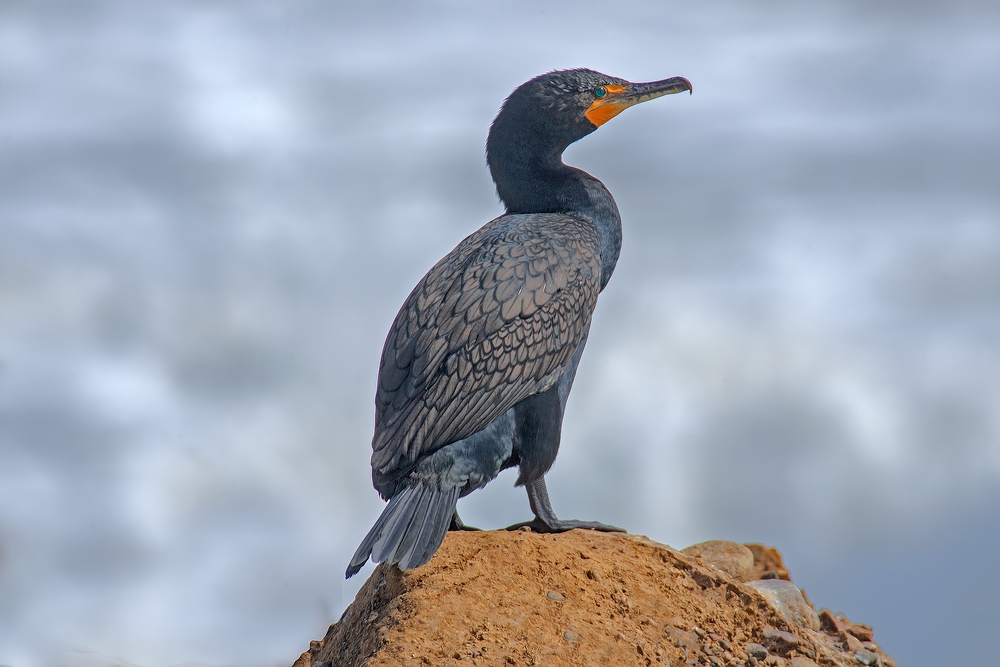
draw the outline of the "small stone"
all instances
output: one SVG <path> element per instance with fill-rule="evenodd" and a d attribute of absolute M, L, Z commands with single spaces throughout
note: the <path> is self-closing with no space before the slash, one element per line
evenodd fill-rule
<path fill-rule="evenodd" d="M 721 646 L 720 647 L 727 651 L 731 649 L 731 645 L 730 642 L 725 639 L 719 639 L 717 643 Z"/>
<path fill-rule="evenodd" d="M 564 638 L 569 641 L 578 641 L 581 637 L 580 635 L 570 630 L 566 630 L 563 634 Z"/>
<path fill-rule="evenodd" d="M 752 581 L 747 584 L 760 592 L 771 606 L 777 611 L 791 624 L 817 631 L 820 629 L 820 622 L 816 613 L 806 601 L 801 592 L 795 585 L 790 582 L 778 579 Z"/>
<path fill-rule="evenodd" d="M 454 652 L 452 656 L 453 659 L 457 660 L 461 660 L 461 654 L 458 652 Z"/>
<path fill-rule="evenodd" d="M 754 561 L 754 556 L 750 549 L 741 544 L 733 542 L 720 540 L 713 540 L 696 544 L 683 549 L 682 553 L 697 558 L 707 565 L 719 570 L 740 581 L 746 581 L 753 567 Z"/>
<path fill-rule="evenodd" d="M 822 609 L 818 615 L 821 630 L 829 634 L 835 635 L 845 631 L 847 626 L 842 619 L 828 609 Z"/>
<path fill-rule="evenodd" d="M 867 641 L 862 643 L 862 647 L 867 650 L 874 652 L 880 652 L 880 646 L 876 643 L 871 641 Z"/>
<path fill-rule="evenodd" d="M 600 575 L 598 571 L 590 569 L 586 570 L 586 576 L 590 579 L 594 581 L 600 581 Z"/>
<path fill-rule="evenodd" d="M 862 642 L 851 634 L 845 632 L 840 635 L 840 637 L 848 652 L 854 652 L 863 649 L 864 647 Z"/>
<path fill-rule="evenodd" d="M 788 664 L 788 667 L 818 667 L 817 663 L 813 660 L 807 657 L 800 656 L 796 656 L 791 659 Z"/>
<path fill-rule="evenodd" d="M 547 592 L 546 596 L 549 600 L 558 601 L 563 601 L 565 598 L 565 596 L 555 591 L 551 590 Z"/>
<path fill-rule="evenodd" d="M 855 659 L 860 663 L 868 666 L 877 665 L 879 661 L 878 655 L 870 651 L 863 649 L 861 649 L 854 654 Z"/>
<path fill-rule="evenodd" d="M 757 659 L 752 656 L 748 656 L 746 663 L 746 667 L 756 667 L 757 663 Z"/>
<path fill-rule="evenodd" d="M 797 647 L 799 642 L 798 638 L 792 633 L 775 629 L 770 627 L 765 629 L 764 636 L 765 644 L 780 653 L 784 653 Z"/>
<path fill-rule="evenodd" d="M 747 654 L 759 660 L 765 660 L 768 655 L 768 650 L 763 645 L 755 643 L 749 643 L 744 647 Z"/>
<path fill-rule="evenodd" d="M 530 527 L 528 526 L 523 526 L 517 530 L 519 531 L 517 532 L 527 533 L 531 533 L 532 531 Z"/>
<path fill-rule="evenodd" d="M 699 627 L 695 625 L 692 629 L 692 630 L 698 637 L 703 639 L 707 636 L 705 631 Z"/>
<path fill-rule="evenodd" d="M 847 628 L 847 632 L 853 635 L 863 642 L 873 640 L 873 632 L 871 627 L 863 624 L 854 624 Z"/>
<path fill-rule="evenodd" d="M 844 629 L 844 627 L 834 614 L 827 609 L 823 608 L 818 612 L 817 616 L 820 623 L 820 630 L 829 634 L 837 634 Z"/>

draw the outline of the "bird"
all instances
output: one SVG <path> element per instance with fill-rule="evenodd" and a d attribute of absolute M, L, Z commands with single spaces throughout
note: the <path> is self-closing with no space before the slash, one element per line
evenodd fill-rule
<path fill-rule="evenodd" d="M 457 512 L 457 499 L 483 487 L 505 469 L 517 466 L 516 486 L 525 486 L 534 519 L 514 526 L 529 526 L 534 532 L 561 532 L 577 528 L 624 532 L 619 528 L 594 521 L 563 520 L 553 512 L 544 477 L 556 459 L 566 404 L 589 333 L 593 311 L 618 262 L 622 239 L 621 215 L 610 192 L 597 177 L 562 162 L 563 151 L 629 107 L 665 95 L 694 90 L 689 80 L 680 76 L 639 84 L 583 68 L 551 71 L 521 84 L 507 97 L 491 125 L 486 144 L 486 161 L 505 212 L 464 239 L 421 279 L 403 303 L 384 342 L 377 381 L 371 463 L 373 485 L 387 504 L 349 563 L 345 577 L 354 576 L 369 559 L 407 570 L 428 563 L 449 530 L 467 529 Z"/>

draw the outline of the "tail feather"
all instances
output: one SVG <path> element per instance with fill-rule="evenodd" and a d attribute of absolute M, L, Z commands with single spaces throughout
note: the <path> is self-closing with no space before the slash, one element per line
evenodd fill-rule
<path fill-rule="evenodd" d="M 425 502 L 426 488 L 421 485 L 404 489 L 405 496 L 394 513 L 390 516 L 382 530 L 381 535 L 374 543 L 371 550 L 371 557 L 374 562 L 380 562 L 391 558 L 395 549 L 406 534 L 420 505 Z"/>
<path fill-rule="evenodd" d="M 414 535 L 412 544 L 405 550 L 401 550 L 398 562 L 401 569 L 411 569 L 429 561 L 442 542 L 447 532 L 451 517 L 454 513 L 458 497 L 458 488 L 437 493 L 432 497 L 432 501 L 426 512 L 426 517 L 420 526 L 415 525 L 412 529 Z"/>
<path fill-rule="evenodd" d="M 458 498 L 458 488 L 451 494 L 447 494 L 443 497 L 439 497 L 439 501 L 428 515 L 428 519 L 422 528 L 410 554 L 406 554 L 410 561 L 419 564 L 428 562 L 440 546 L 447 532 L 454 514 Z"/>
<path fill-rule="evenodd" d="M 374 525 L 357 549 L 346 571 L 346 577 L 350 578 L 361 569 L 370 557 L 373 562 L 386 561 L 397 564 L 402 569 L 411 569 L 426 563 L 433 555 L 443 540 L 456 506 L 460 489 L 442 490 L 418 483 L 403 489 L 391 499 Z"/>
<path fill-rule="evenodd" d="M 427 516 L 427 510 L 434 493 L 427 486 L 420 485 L 417 489 L 416 497 L 407 504 L 413 509 L 400 513 L 400 519 L 390 528 L 384 529 L 383 536 L 375 545 L 372 551 L 372 559 L 378 562 L 386 560 L 392 563 L 399 563 L 402 555 L 410 548 Z"/>
<path fill-rule="evenodd" d="M 399 507 L 406 498 L 409 489 L 404 489 L 403 491 L 390 499 L 385 508 L 354 554 L 346 572 L 346 578 L 350 578 L 360 570 L 368 560 L 375 543 L 381 536 L 384 528 L 389 519 L 394 517 Z"/>

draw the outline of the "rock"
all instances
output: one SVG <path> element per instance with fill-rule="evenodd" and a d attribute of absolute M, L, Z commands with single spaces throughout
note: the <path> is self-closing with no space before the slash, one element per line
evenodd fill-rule
<path fill-rule="evenodd" d="M 682 553 L 692 556 L 740 581 L 746 581 L 753 568 L 754 562 L 754 554 L 745 546 L 735 542 L 719 540 L 713 540 L 696 544 L 683 549 Z"/>
<path fill-rule="evenodd" d="M 864 665 L 870 666 L 877 665 L 879 661 L 878 655 L 870 651 L 862 649 L 853 654 L 858 662 Z"/>
<path fill-rule="evenodd" d="M 783 654 L 797 647 L 799 643 L 799 639 L 792 633 L 772 628 L 767 628 L 764 633 L 764 641 L 766 646 L 770 649 L 774 650 L 776 653 Z"/>
<path fill-rule="evenodd" d="M 572 667 L 594 665 L 636 666 L 710 664 L 722 667 L 815 667 L 857 667 L 862 650 L 877 657 L 885 667 L 895 667 L 889 657 L 865 646 L 849 629 L 864 635 L 867 628 L 837 615 L 830 615 L 844 629 L 826 635 L 789 622 L 759 591 L 699 559 L 639 536 L 576 530 L 554 535 L 514 531 L 450 532 L 429 564 L 404 572 L 380 563 L 341 618 L 295 662 L 296 667 L 363 667 L 469 665 Z M 761 583 L 780 585 L 784 580 L 772 579 Z M 771 564 L 780 562 L 780 554 L 773 552 Z M 855 650 L 845 651 L 848 641 Z"/>
<path fill-rule="evenodd" d="M 818 667 L 817 663 L 813 660 L 807 657 L 797 656 L 792 658 L 787 664 L 787 667 Z"/>
<path fill-rule="evenodd" d="M 826 633 L 835 635 L 845 631 L 850 623 L 845 623 L 845 617 L 841 614 L 835 614 L 827 609 L 822 609 L 818 616 L 820 624 L 820 629 Z"/>
<path fill-rule="evenodd" d="M 869 642 L 873 640 L 873 632 L 871 627 L 863 624 L 852 624 L 847 629 L 848 632 L 863 642 Z"/>
<path fill-rule="evenodd" d="M 840 637 L 847 651 L 852 653 L 864 648 L 863 643 L 850 633 L 845 632 L 840 635 Z"/>
<path fill-rule="evenodd" d="M 816 631 L 820 630 L 820 622 L 816 613 L 806 601 L 799 589 L 789 581 L 777 579 L 761 580 L 748 582 L 748 585 L 759 591 L 772 606 L 791 624 Z"/>
<path fill-rule="evenodd" d="M 791 582 L 789 571 L 785 568 L 781 554 L 775 548 L 757 543 L 748 543 L 744 545 L 753 553 L 754 561 L 752 571 L 746 580 L 771 579 L 779 579 Z"/>

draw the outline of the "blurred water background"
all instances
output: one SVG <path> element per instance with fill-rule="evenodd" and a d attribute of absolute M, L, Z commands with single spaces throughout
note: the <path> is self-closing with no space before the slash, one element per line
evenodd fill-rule
<path fill-rule="evenodd" d="M 712 538 L 774 543 L 811 599 L 873 626 L 884 648 L 906 667 L 994 663 L 1000 548 L 1000 3 L 967 1 L 796 3 L 528 2 L 476 3 L 7 1 L 0 4 L 0 665 L 23 667 L 121 665 L 287 665 L 338 617 L 370 571 L 344 583 L 346 561 L 383 507 L 368 478 L 374 385 L 383 336 L 412 284 L 464 236 L 501 211 L 482 157 L 487 128 L 504 97 L 522 81 L 550 69 L 583 66 L 638 81 L 685 75 L 695 91 L 636 107 L 570 149 L 565 159 L 603 179 L 618 200 L 626 229 L 621 262 L 600 303 L 566 419 L 562 451 L 548 479 L 555 509 L 563 516 L 603 520 L 678 547 Z M 467 523 L 496 528 L 529 517 L 526 498 L 507 473 L 459 506 Z"/>

